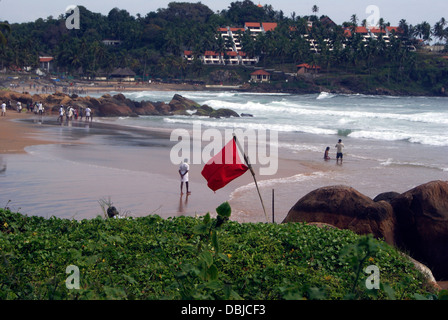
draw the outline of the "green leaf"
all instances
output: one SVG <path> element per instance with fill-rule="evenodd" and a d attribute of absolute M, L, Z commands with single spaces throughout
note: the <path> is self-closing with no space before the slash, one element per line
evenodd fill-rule
<path fill-rule="evenodd" d="M 217 237 L 217 232 L 215 231 L 213 231 L 212 236 L 212 244 L 215 249 L 216 252 L 220 251 L 219 250 L 219 245 Z"/>
<path fill-rule="evenodd" d="M 194 232 L 195 233 L 199 235 L 206 235 L 209 231 L 209 229 L 207 225 L 205 224 L 198 224 L 200 225 L 196 225 L 193 230 Z"/>
<path fill-rule="evenodd" d="M 213 258 L 212 254 L 208 251 L 205 251 L 200 254 L 200 258 L 207 264 L 207 267 L 210 267 L 213 263 Z"/>
<path fill-rule="evenodd" d="M 218 270 L 217 268 L 214 264 L 210 266 L 207 272 L 208 276 L 209 276 L 210 280 L 216 280 L 218 277 Z"/>
<path fill-rule="evenodd" d="M 211 281 L 207 282 L 206 287 L 213 290 L 218 290 L 222 288 L 222 284 L 218 281 L 214 279 Z"/>
<path fill-rule="evenodd" d="M 218 207 L 216 209 L 217 212 L 220 216 L 229 218 L 231 214 L 231 208 L 228 202 L 227 201 L 223 203 Z"/>
<path fill-rule="evenodd" d="M 230 260 L 227 255 L 226 255 L 222 253 L 218 253 L 218 256 L 224 260 L 224 261 L 229 262 L 230 262 Z"/>

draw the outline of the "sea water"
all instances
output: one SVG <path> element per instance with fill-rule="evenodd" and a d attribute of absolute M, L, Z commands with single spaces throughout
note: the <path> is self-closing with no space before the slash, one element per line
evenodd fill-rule
<path fill-rule="evenodd" d="M 185 116 L 126 118 L 118 120 L 123 124 L 139 126 L 161 126 L 166 128 L 191 127 L 199 124 L 204 128 L 274 130 L 279 133 L 278 146 L 280 156 L 295 162 L 289 176 L 258 176 L 258 184 L 269 215 L 273 214 L 276 221 L 281 221 L 295 202 L 312 190 L 329 185 L 348 185 L 373 198 L 380 193 L 389 191 L 404 192 L 421 184 L 434 180 L 448 180 L 448 97 L 416 97 L 378 96 L 355 94 L 333 94 L 325 92 L 305 95 L 228 92 L 179 92 L 182 96 L 215 108 L 229 108 L 241 114 L 248 114 L 252 116 L 216 119 L 205 117 Z M 230 196 L 236 210 L 235 216 L 244 221 L 264 221 L 264 215 L 260 215 L 260 206 L 253 206 L 259 199 L 253 183 L 236 188 Z M 172 97 L 172 92 L 135 92 L 124 94 L 131 99 L 169 102 Z M 334 162 L 337 139 L 342 139 L 345 146 L 343 164 Z M 323 160 L 323 152 L 328 145 L 333 159 L 327 162 Z"/>
<path fill-rule="evenodd" d="M 149 116 L 94 119 L 92 126 L 69 127 L 49 125 L 46 129 L 66 140 L 62 145 L 35 146 L 27 148 L 28 156 L 3 155 L 8 166 L 5 173 L 0 174 L 1 190 L 0 205 L 12 199 L 11 203 L 22 212 L 47 216 L 70 212 L 70 216 L 92 217 L 96 211 L 89 211 L 93 204 L 98 207 L 97 200 L 111 194 L 113 199 L 123 207 L 139 214 L 154 212 L 162 215 L 201 214 L 201 205 L 214 207 L 213 197 L 218 197 L 220 201 L 227 198 L 231 204 L 233 219 L 245 222 L 266 221 L 266 215 L 280 223 L 295 202 L 312 190 L 329 185 L 347 185 L 372 198 L 382 192 L 404 192 L 418 185 L 434 180 L 448 180 L 448 98 L 436 97 L 403 97 L 333 94 L 327 93 L 301 95 L 206 91 L 171 92 L 167 91 L 123 92 L 126 97 L 134 100 L 161 101 L 168 103 L 175 93 L 214 108 L 230 108 L 238 113 L 250 116 L 217 119 L 197 116 Z M 270 130 L 278 132 L 278 141 L 271 141 L 278 149 L 280 159 L 277 175 L 255 176 L 266 213 L 262 209 L 261 202 L 252 178 L 247 174 L 215 194 L 209 194 L 205 183 L 198 174 L 190 181 L 195 190 L 187 203 L 186 198 L 178 199 L 178 176 L 169 177 L 169 171 L 177 172 L 176 165 L 163 158 L 154 155 L 155 145 L 165 152 L 172 144 L 166 144 L 160 139 L 151 144 L 146 136 L 126 129 L 107 133 L 94 126 L 98 122 L 118 124 L 128 128 L 154 128 L 168 134 L 178 128 L 192 130 L 195 125 L 204 128 L 255 130 Z M 345 146 L 343 164 L 335 162 L 335 143 L 341 138 Z M 324 149 L 330 147 L 331 161 L 323 161 Z M 70 144 L 70 139 L 81 140 L 84 144 Z M 191 168 L 199 172 L 203 164 Z M 68 170 L 75 170 L 79 175 L 70 175 Z"/>

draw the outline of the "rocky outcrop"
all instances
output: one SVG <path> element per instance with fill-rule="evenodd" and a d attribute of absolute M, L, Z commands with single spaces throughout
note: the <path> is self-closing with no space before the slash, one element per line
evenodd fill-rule
<path fill-rule="evenodd" d="M 394 244 L 395 224 L 393 210 L 390 204 L 384 201 L 376 202 L 352 188 L 345 186 L 331 186 L 318 189 L 309 193 L 302 198 L 291 208 L 283 222 L 316 222 L 329 224 L 341 229 L 349 229 L 358 234 L 372 234 L 378 238 L 383 238 L 388 244 Z"/>
<path fill-rule="evenodd" d="M 15 102 L 20 101 L 24 106 L 36 102 L 40 102 L 44 105 L 45 109 L 57 113 L 60 106 L 62 105 L 66 106 L 70 105 L 76 108 L 88 108 L 92 109 L 94 115 L 102 117 L 109 116 L 113 117 L 120 116 L 159 115 L 188 115 L 208 116 L 216 118 L 225 117 L 240 117 L 237 113 L 229 109 L 221 108 L 216 110 L 209 106 L 205 105 L 201 105 L 194 101 L 177 94 L 175 94 L 169 103 L 162 102 L 140 101 L 134 101 L 127 98 L 122 94 L 118 94 L 114 95 L 106 94 L 99 98 L 87 96 L 68 95 L 60 92 L 52 94 L 38 94 L 20 93 L 13 91 L 4 91 L 0 93 L 0 101 L 11 102 L 11 106 L 15 107 Z"/>
<path fill-rule="evenodd" d="M 433 272 L 436 278 L 448 280 L 448 182 L 444 181 L 432 181 L 412 189 L 394 198 L 391 202 L 397 220 L 396 229 L 396 236 L 397 246 L 408 251 L 416 259 L 427 265 Z"/>
<path fill-rule="evenodd" d="M 349 229 L 358 234 L 372 233 L 376 238 L 382 238 L 388 243 L 407 253 L 430 268 L 436 279 L 441 280 L 448 280 L 448 181 L 432 181 L 400 194 L 395 192 L 386 192 L 379 195 L 373 200 L 352 188 L 344 186 L 335 186 L 320 188 L 311 192 L 303 197 L 291 208 L 283 222 L 301 222 L 325 224 L 329 224 L 341 229 Z"/>

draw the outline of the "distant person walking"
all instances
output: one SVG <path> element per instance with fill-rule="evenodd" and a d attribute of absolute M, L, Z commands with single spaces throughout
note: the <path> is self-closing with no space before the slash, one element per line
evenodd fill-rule
<path fill-rule="evenodd" d="M 91 114 L 91 110 L 88 106 L 85 110 L 85 113 L 86 121 L 89 121 L 90 119 Z"/>
<path fill-rule="evenodd" d="M 337 154 L 336 159 L 338 164 L 339 158 L 342 164 L 343 158 L 343 154 L 342 149 L 344 148 L 344 144 L 343 144 L 341 139 L 339 139 L 337 144 L 335 146 L 337 149 Z"/>
<path fill-rule="evenodd" d="M 183 164 L 182 162 L 179 168 L 179 172 L 181 180 L 180 189 L 182 195 L 183 193 L 183 186 L 184 182 L 185 182 L 187 194 L 188 194 L 192 193 L 189 190 L 189 170 L 188 159 L 184 159 L 184 160 Z"/>
<path fill-rule="evenodd" d="M 39 101 L 38 107 L 38 111 L 39 115 L 42 115 L 44 111 L 43 104 L 40 102 Z"/>
<path fill-rule="evenodd" d="M 6 104 L 3 102 L 1 105 L 1 116 L 6 116 Z"/>
<path fill-rule="evenodd" d="M 62 104 L 59 109 L 59 116 L 57 120 L 58 120 L 59 123 L 59 119 L 62 123 L 63 122 L 64 110 L 64 108 Z"/>

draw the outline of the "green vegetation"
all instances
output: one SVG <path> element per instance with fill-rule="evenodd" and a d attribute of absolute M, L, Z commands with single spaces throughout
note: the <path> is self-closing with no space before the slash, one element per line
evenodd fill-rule
<path fill-rule="evenodd" d="M 320 228 L 302 223 L 276 224 L 230 222 L 231 207 L 226 202 L 217 208 L 216 219 L 207 214 L 201 217 L 180 217 L 163 219 L 156 215 L 138 218 L 112 219 L 97 218 L 82 221 L 21 215 L 0 209 L 0 299 L 46 300 L 55 299 L 172 299 L 243 299 L 247 300 L 316 299 L 434 299 L 445 297 L 445 292 L 437 293 L 426 286 L 424 277 L 414 269 L 413 265 L 394 249 L 370 236 L 359 236 L 346 230 Z M 367 289 L 368 275 L 362 270 L 369 265 L 378 266 L 380 273 L 380 289 Z M 70 289 L 72 275 L 69 266 L 79 267 L 79 288 Z"/>
<path fill-rule="evenodd" d="M 411 45 L 416 47 L 433 40 L 446 47 L 448 36 L 447 22 L 442 18 L 432 26 L 426 21 L 412 26 L 403 19 L 399 22 L 400 39 L 391 37 L 389 45 L 382 36 L 365 44 L 361 34 L 353 32 L 348 38 L 344 32 L 366 24 L 366 20 L 359 22 L 356 15 L 347 14 L 348 21 L 338 26 L 324 15 L 318 17 L 319 8 L 313 5 L 311 15 L 298 16 L 294 11 L 289 18 L 281 11 L 277 11 L 270 5 L 258 6 L 249 0 L 232 2 L 228 8 L 216 13 L 201 3 L 171 2 L 167 7 L 142 15 L 132 16 L 125 10 L 114 8 L 105 16 L 80 6 L 80 29 L 66 29 L 66 19 L 70 13 L 61 14 L 57 19 L 51 16 L 26 23 L 0 24 L 0 56 L 1 66 L 19 70 L 24 67 L 39 67 L 38 57 L 43 54 L 55 57 L 54 69 L 59 75 L 92 77 L 107 75 L 116 68 L 130 68 L 142 79 L 154 78 L 200 80 L 213 84 L 212 70 L 197 59 L 189 65 L 182 57 L 183 50 L 191 50 L 196 58 L 206 50 L 226 52 L 226 41 L 217 35 L 217 29 L 224 26 L 243 27 L 244 22 L 274 22 L 278 24 L 274 30 L 262 33 L 254 40 L 247 31 L 241 34 L 243 51 L 250 55 L 260 56 L 259 66 L 294 73 L 297 64 L 304 63 L 321 66 L 321 72 L 316 81 L 305 79 L 286 84 L 284 79 L 273 88 L 297 90 L 312 85 L 316 88 L 335 89 L 356 83 L 353 91 L 374 93 L 377 88 L 387 88 L 391 93 L 418 94 L 444 94 L 448 85 L 448 61 L 438 54 L 427 54 L 420 50 L 411 53 L 408 49 Z M 223 81 L 229 83 L 240 83 L 249 80 L 247 72 L 238 72 L 239 76 Z M 312 39 L 319 47 L 318 53 L 311 51 L 310 42 L 305 39 Z M 213 66 L 215 70 L 223 69 L 231 71 L 243 67 Z M 120 41 L 119 45 L 106 45 L 102 41 L 106 39 Z M 380 18 L 379 29 L 383 30 L 391 24 Z M 310 82 L 304 86 L 303 81 Z"/>

